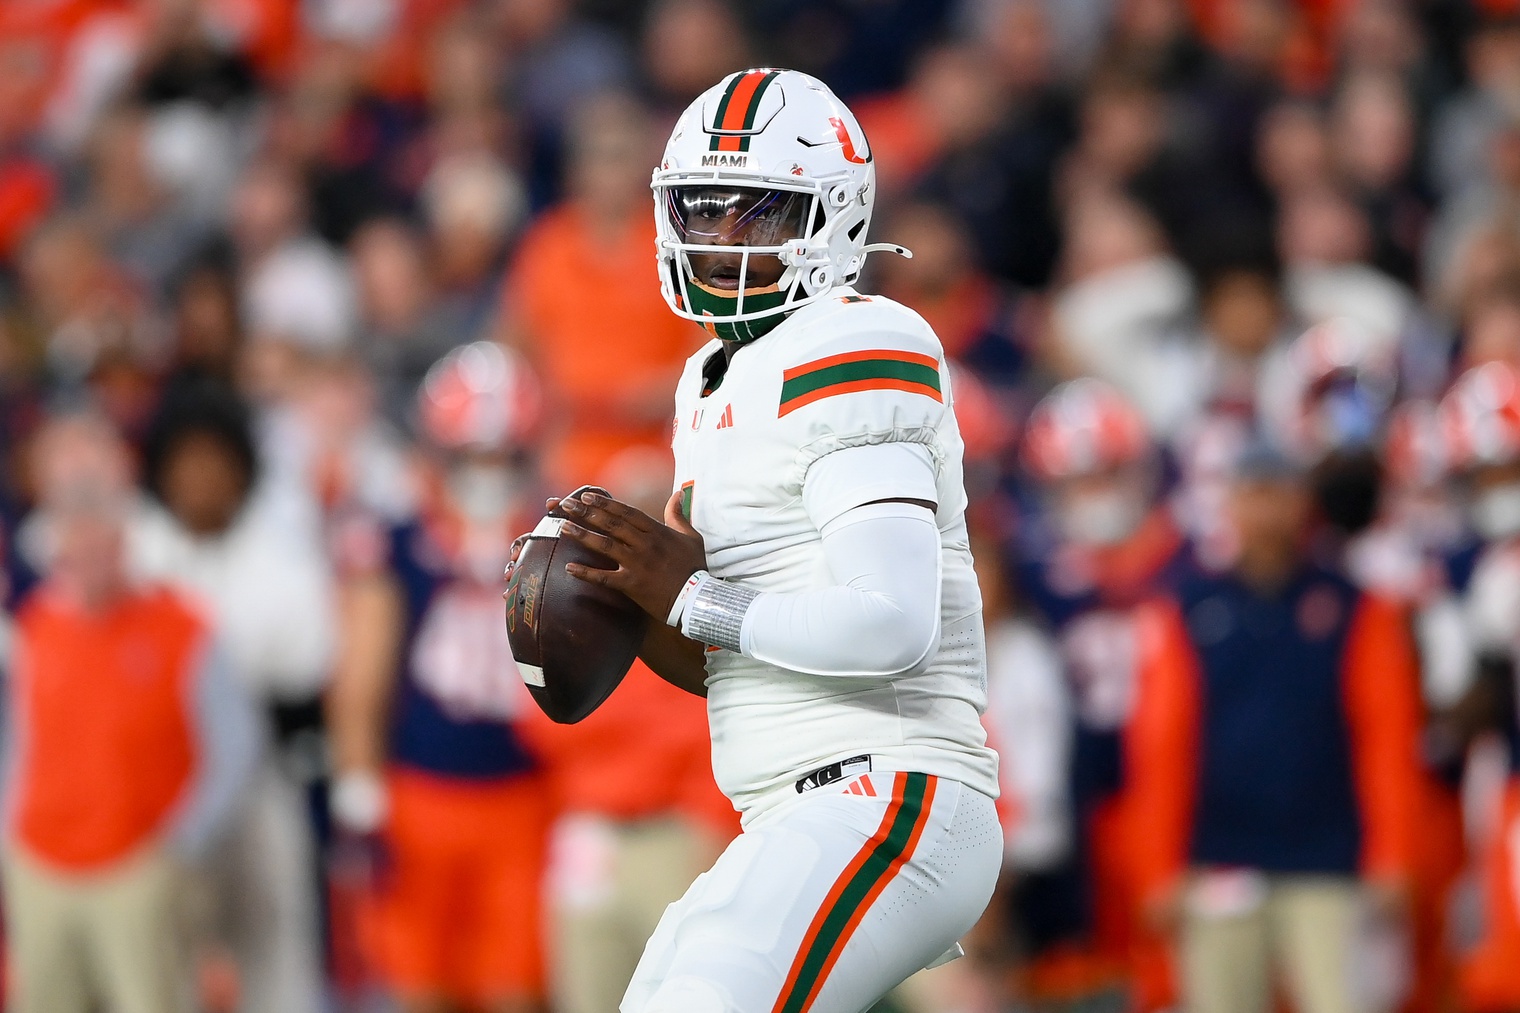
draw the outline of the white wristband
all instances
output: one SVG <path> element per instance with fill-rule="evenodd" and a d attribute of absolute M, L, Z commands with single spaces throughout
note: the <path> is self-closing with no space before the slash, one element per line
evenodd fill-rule
<path fill-rule="evenodd" d="M 666 620 L 668 626 L 679 628 L 688 597 L 711 575 L 704 569 L 699 569 L 693 573 L 679 591 L 674 601 Z"/>
<path fill-rule="evenodd" d="M 707 574 L 689 596 L 681 621 L 681 632 L 688 638 L 737 653 L 741 652 L 742 631 L 745 616 L 751 605 L 760 595 L 760 591 L 720 579 Z"/>

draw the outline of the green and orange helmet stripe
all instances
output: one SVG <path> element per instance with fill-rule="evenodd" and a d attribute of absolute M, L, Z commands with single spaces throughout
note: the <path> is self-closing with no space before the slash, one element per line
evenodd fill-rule
<path fill-rule="evenodd" d="M 719 103 L 710 128 L 713 134 L 710 144 L 710 151 L 749 151 L 750 135 L 742 132 L 754 130 L 755 119 L 763 97 L 769 85 L 779 74 L 778 70 L 758 69 L 736 74 L 730 81 Z"/>

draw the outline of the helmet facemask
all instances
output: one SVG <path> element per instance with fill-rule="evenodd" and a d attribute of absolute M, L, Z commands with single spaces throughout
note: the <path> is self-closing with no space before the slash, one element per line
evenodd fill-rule
<path fill-rule="evenodd" d="M 827 214 L 824 196 L 813 182 L 708 178 L 656 180 L 654 184 L 663 288 L 668 302 L 679 315 L 698 321 L 717 337 L 734 342 L 754 341 L 778 325 L 788 313 L 837 285 L 830 238 L 845 216 L 841 213 Z"/>

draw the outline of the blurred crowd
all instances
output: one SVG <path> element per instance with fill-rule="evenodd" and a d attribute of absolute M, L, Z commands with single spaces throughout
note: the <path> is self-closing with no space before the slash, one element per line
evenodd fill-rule
<path fill-rule="evenodd" d="M 531 705 L 502 637 L 501 575 L 513 537 L 535 523 L 546 496 L 592 482 L 657 513 L 670 493 L 669 425 L 674 378 L 706 335 L 667 312 L 656 285 L 649 174 L 678 111 L 727 72 L 768 63 L 818 74 L 857 110 L 878 167 L 874 236 L 910 247 L 914 259 L 871 263 L 863 288 L 906 302 L 934 326 L 951 360 L 989 638 L 989 734 L 1002 753 L 1007 874 L 964 959 L 915 977 L 883 1005 L 929 1013 L 1054 1008 L 1329 1013 L 1520 1010 L 1520 202 L 1520 2 L 1494 0 L 11 0 L 0 5 L 0 775 L 6 1007 L 19 1013 L 362 1010 L 610 1013 L 657 918 L 739 828 L 711 780 L 703 706 L 637 667 L 605 706 L 580 726 L 553 726 Z"/>

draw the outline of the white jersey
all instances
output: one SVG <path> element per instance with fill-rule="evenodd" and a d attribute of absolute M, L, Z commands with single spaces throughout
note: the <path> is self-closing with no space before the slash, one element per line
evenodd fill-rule
<path fill-rule="evenodd" d="M 809 676 L 713 647 L 707 657 L 708 710 L 716 781 L 746 820 L 793 792 L 795 782 L 818 767 L 866 753 L 876 769 L 920 772 L 951 778 L 996 798 L 998 765 L 979 718 L 986 706 L 986 664 L 980 598 L 968 543 L 960 439 L 941 345 L 920 316 L 890 300 L 842 287 L 829 299 L 803 307 L 761 339 L 738 350 L 716 389 L 704 394 L 703 365 L 722 348 L 715 338 L 689 360 L 677 388 L 673 443 L 677 483 L 691 522 L 704 538 L 708 569 L 714 576 L 764 592 L 801 592 L 834 586 L 822 549 L 820 535 L 803 506 L 803 484 L 811 464 L 834 450 L 897 441 L 922 444 L 929 452 L 937 471 L 937 523 L 942 545 L 940 641 L 924 662 L 904 677 Z M 890 474 L 860 492 L 860 503 L 904 495 Z"/>

